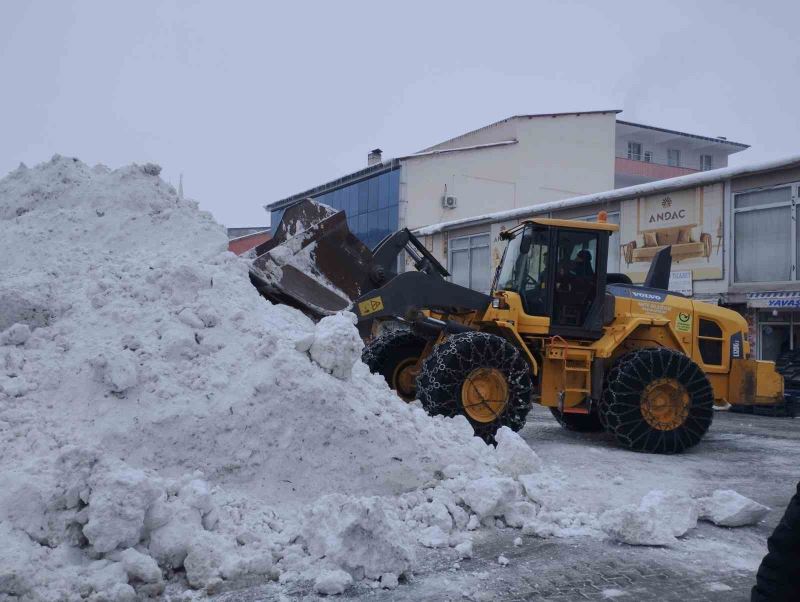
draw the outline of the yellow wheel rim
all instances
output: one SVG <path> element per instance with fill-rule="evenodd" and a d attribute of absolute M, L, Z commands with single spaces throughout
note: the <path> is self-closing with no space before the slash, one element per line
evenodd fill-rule
<path fill-rule="evenodd" d="M 682 425 L 688 416 L 691 403 L 689 394 L 682 384 L 672 378 L 661 378 L 650 383 L 645 389 L 642 394 L 640 403 L 642 416 L 649 425 L 657 430 L 666 431 L 674 430 Z"/>
<path fill-rule="evenodd" d="M 416 366 L 419 358 L 418 357 L 407 358 L 398 363 L 393 372 L 392 379 L 392 387 L 400 398 L 408 402 L 413 401 L 416 397 L 416 380 L 418 373 Z"/>
<path fill-rule="evenodd" d="M 472 419 L 481 423 L 489 423 L 494 421 L 503 411 L 508 401 L 508 383 L 502 372 L 493 368 L 479 368 L 472 371 L 467 377 L 462 386 L 461 397 L 465 413 Z"/>

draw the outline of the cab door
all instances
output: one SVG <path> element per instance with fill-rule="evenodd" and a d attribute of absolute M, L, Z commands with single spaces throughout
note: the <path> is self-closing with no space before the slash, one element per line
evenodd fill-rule
<path fill-rule="evenodd" d="M 608 233 L 600 230 L 553 228 L 551 242 L 553 268 L 548 285 L 552 297 L 551 306 L 551 333 L 566 337 L 596 339 L 602 335 L 603 319 L 603 312 L 605 297 Z"/>

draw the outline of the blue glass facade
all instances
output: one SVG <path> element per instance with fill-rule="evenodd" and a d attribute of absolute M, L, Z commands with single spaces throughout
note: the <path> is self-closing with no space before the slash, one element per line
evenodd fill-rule
<path fill-rule="evenodd" d="M 349 227 L 352 233 L 359 237 L 369 248 L 374 248 L 384 237 L 398 229 L 399 213 L 398 209 L 400 172 L 400 168 L 312 197 L 316 200 L 332 207 L 346 212 Z M 271 216 L 273 232 L 282 215 L 283 210 L 272 210 Z"/>

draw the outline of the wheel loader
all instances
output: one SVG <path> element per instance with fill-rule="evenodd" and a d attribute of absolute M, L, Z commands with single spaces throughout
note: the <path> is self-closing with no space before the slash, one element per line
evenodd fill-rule
<path fill-rule="evenodd" d="M 315 318 L 342 310 L 354 311 L 366 344 L 362 358 L 373 372 L 380 373 L 403 400 L 419 400 L 429 414 L 466 417 L 477 435 L 490 442 L 501 425 L 520 430 L 534 402 L 548 407 L 562 427 L 575 431 L 606 431 L 623 446 L 635 451 L 678 454 L 698 443 L 712 423 L 714 406 L 765 406 L 783 403 L 783 381 L 773 363 L 751 359 L 745 319 L 734 311 L 690 299 L 667 290 L 671 263 L 669 246 L 656 253 L 643 285 L 634 285 L 626 275 L 606 272 L 610 235 L 619 227 L 606 221 L 603 211 L 595 222 L 532 217 L 501 234 L 507 243 L 489 295 L 448 282 L 448 272 L 407 229 L 388 236 L 372 252 L 348 231 L 345 214 L 307 200 L 287 209 L 274 239 L 257 249 L 250 279 L 268 300 L 293 304 Z M 398 268 L 404 250 L 416 269 L 401 272 Z"/>

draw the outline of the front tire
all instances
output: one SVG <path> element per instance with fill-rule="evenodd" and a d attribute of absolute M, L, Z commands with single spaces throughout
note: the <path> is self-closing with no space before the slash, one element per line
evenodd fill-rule
<path fill-rule="evenodd" d="M 380 335 L 367 344 L 362 352 L 362 360 L 369 368 L 371 372 L 381 374 L 401 399 L 409 402 L 416 399 L 416 373 L 415 368 L 426 346 L 426 340 L 407 330 L 393 330 Z"/>
<path fill-rule="evenodd" d="M 621 357 L 610 370 L 599 409 L 602 422 L 619 443 L 635 451 L 666 454 L 683 452 L 699 442 L 710 426 L 713 418 L 713 389 L 702 369 L 684 354 L 668 348 L 648 348 L 632 352 Z"/>
<path fill-rule="evenodd" d="M 418 397 L 429 414 L 452 417 L 460 414 L 467 418 L 476 434 L 488 442 L 493 442 L 495 434 L 500 427 L 506 426 L 517 432 L 523 427 L 531 407 L 532 383 L 530 367 L 518 349 L 501 337 L 483 332 L 466 332 L 452 335 L 436 346 L 430 356 L 424 360 L 417 382 Z"/>

